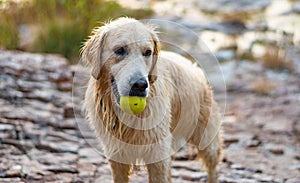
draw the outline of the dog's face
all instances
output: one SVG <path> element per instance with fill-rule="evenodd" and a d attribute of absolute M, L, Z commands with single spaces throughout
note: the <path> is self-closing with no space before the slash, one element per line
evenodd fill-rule
<path fill-rule="evenodd" d="M 156 80 L 155 69 L 159 48 L 157 35 L 155 34 L 154 30 L 138 21 L 127 18 L 121 18 L 115 21 L 114 21 L 107 25 L 99 28 L 94 31 L 94 35 L 88 40 L 83 49 L 82 58 L 92 65 L 92 76 L 96 79 L 98 79 L 104 75 L 109 74 L 111 85 L 115 96 L 118 102 L 121 95 L 122 96 L 135 96 L 148 97 L 150 85 Z"/>

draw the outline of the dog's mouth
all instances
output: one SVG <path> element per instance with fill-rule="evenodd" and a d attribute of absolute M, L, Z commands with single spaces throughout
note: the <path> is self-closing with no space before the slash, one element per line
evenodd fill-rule
<path fill-rule="evenodd" d="M 129 91 L 128 96 L 143 97 L 147 97 L 147 93 L 146 89 L 138 89 L 140 88 L 136 89 L 135 87 L 137 86 L 132 86 L 131 90 Z M 121 96 L 118 90 L 117 83 L 114 77 L 112 75 L 111 77 L 111 84 L 113 93 L 116 99 L 117 104 L 120 104 L 120 100 Z M 148 83 L 147 86 L 148 88 Z"/>
<path fill-rule="evenodd" d="M 113 93 L 116 98 L 118 104 L 120 104 L 120 96 L 117 86 L 116 81 L 113 76 L 112 78 L 111 76 L 111 86 L 112 84 Z"/>

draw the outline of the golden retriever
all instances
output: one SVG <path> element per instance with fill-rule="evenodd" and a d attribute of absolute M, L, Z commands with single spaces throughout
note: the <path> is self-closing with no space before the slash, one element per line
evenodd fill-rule
<path fill-rule="evenodd" d="M 145 162 L 149 175 L 149 183 L 164 183 L 171 182 L 171 153 L 180 149 L 187 141 L 195 145 L 207 169 L 209 182 L 213 183 L 218 182 L 217 166 L 220 159 L 222 141 L 219 136 L 220 118 L 217 105 L 213 98 L 213 92 L 205 77 L 204 72 L 190 61 L 176 53 L 161 51 L 158 37 L 155 30 L 152 26 L 131 18 L 120 18 L 101 27 L 95 29 L 90 37 L 84 45 L 82 51 L 82 60 L 88 63 L 91 67 L 91 75 L 85 97 L 84 107 L 92 127 L 101 140 L 106 155 L 111 166 L 114 183 L 125 183 L 129 181 L 131 167 L 141 162 Z M 142 113 L 135 115 L 128 114 L 120 109 L 120 96 L 131 96 L 146 97 L 147 104 L 145 109 Z"/>

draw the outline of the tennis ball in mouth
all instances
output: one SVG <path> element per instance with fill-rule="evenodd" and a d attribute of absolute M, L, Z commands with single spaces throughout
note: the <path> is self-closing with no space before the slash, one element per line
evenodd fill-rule
<path fill-rule="evenodd" d="M 127 96 L 121 96 L 120 99 L 120 106 L 123 111 L 127 113 L 136 115 L 144 111 L 144 110 L 146 106 L 146 99 L 145 97 Z"/>

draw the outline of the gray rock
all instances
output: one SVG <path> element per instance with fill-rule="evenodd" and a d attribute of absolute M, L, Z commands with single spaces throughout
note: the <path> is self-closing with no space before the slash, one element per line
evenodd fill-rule
<path fill-rule="evenodd" d="M 98 152 L 93 148 L 81 148 L 79 151 L 79 157 L 84 158 L 100 158 L 100 154 L 96 153 Z"/>
<path fill-rule="evenodd" d="M 47 166 L 47 168 L 46 169 L 51 172 L 53 172 L 57 174 L 62 173 L 70 173 L 75 174 L 73 173 L 78 173 L 78 171 L 76 167 L 77 166 L 72 165 L 74 166 L 70 165 L 61 164 L 59 165 Z"/>
<path fill-rule="evenodd" d="M 75 177 L 76 174 L 72 173 L 54 173 L 47 176 L 44 176 L 43 180 L 47 182 L 57 182 L 59 179 L 59 181 L 64 183 L 75 182 L 83 182 L 78 180 L 81 180 Z"/>
<path fill-rule="evenodd" d="M 98 177 L 95 179 L 95 182 L 107 183 L 111 183 L 113 181 L 111 176 L 109 175 L 102 175 Z"/>
<path fill-rule="evenodd" d="M 295 2 L 292 6 L 292 8 L 293 12 L 298 13 L 300 13 L 300 2 Z"/>
<path fill-rule="evenodd" d="M 203 0 L 198 0 L 198 4 L 202 11 L 215 13 L 230 14 L 241 13 L 253 11 L 261 11 L 263 10 L 269 5 L 271 1 L 269 0 L 245 0 L 241 1 L 229 0 L 213 0 L 209 1 Z"/>
<path fill-rule="evenodd" d="M 72 142 L 63 141 L 57 142 L 50 142 L 42 140 L 41 142 L 37 144 L 37 147 L 47 150 L 51 152 L 68 152 L 76 154 L 77 153 L 79 148 L 79 144 L 76 144 Z"/>
<path fill-rule="evenodd" d="M 90 163 L 80 163 L 82 164 L 78 164 L 77 167 L 79 172 L 79 176 L 82 177 L 93 177 L 95 174 L 96 169 L 97 171 L 97 167 L 94 165 Z"/>
<path fill-rule="evenodd" d="M 206 177 L 206 173 L 204 172 L 194 172 L 183 169 L 174 170 L 174 168 L 172 172 L 174 176 L 179 178 L 180 179 L 191 181 L 199 181 L 201 179 Z"/>
<path fill-rule="evenodd" d="M 19 182 L 21 183 L 22 181 L 22 179 L 20 178 L 0 178 L 1 182 L 6 183 Z"/>
<path fill-rule="evenodd" d="M 66 152 L 62 153 L 45 153 L 45 151 L 34 149 L 28 152 L 28 156 L 29 155 L 31 159 L 35 160 L 40 163 L 47 166 L 52 165 L 60 165 L 64 164 L 69 165 L 76 164 L 77 162 L 77 158 L 78 158 L 76 154 Z"/>
<path fill-rule="evenodd" d="M 285 181 L 285 183 L 298 183 L 299 181 L 299 179 L 300 177 L 293 177 L 295 178 L 291 178 Z"/>
<path fill-rule="evenodd" d="M 216 52 L 215 55 L 218 60 L 221 61 L 231 60 L 234 59 L 235 55 L 235 52 L 232 50 L 220 50 Z"/>
<path fill-rule="evenodd" d="M 173 161 L 172 163 L 172 167 L 178 169 L 184 169 L 192 171 L 199 171 L 200 169 L 200 163 L 197 161 Z"/>
<path fill-rule="evenodd" d="M 6 131 L 10 131 L 14 129 L 13 125 L 7 124 L 1 124 L 0 122 L 0 131 L 2 132 Z"/>
<path fill-rule="evenodd" d="M 72 83 L 70 82 L 60 82 L 57 84 L 57 88 L 61 91 L 71 91 L 72 89 Z"/>
<path fill-rule="evenodd" d="M 65 119 L 55 123 L 50 124 L 55 128 L 60 129 L 71 129 L 75 130 L 73 129 L 77 130 L 76 121 L 74 118 L 68 118 L 70 119 Z"/>
<path fill-rule="evenodd" d="M 234 135 L 233 135 L 227 134 L 229 135 L 224 135 L 223 138 L 223 140 L 226 146 L 227 145 L 228 146 L 230 144 L 234 143 L 238 143 L 240 140 L 238 136 Z"/>

